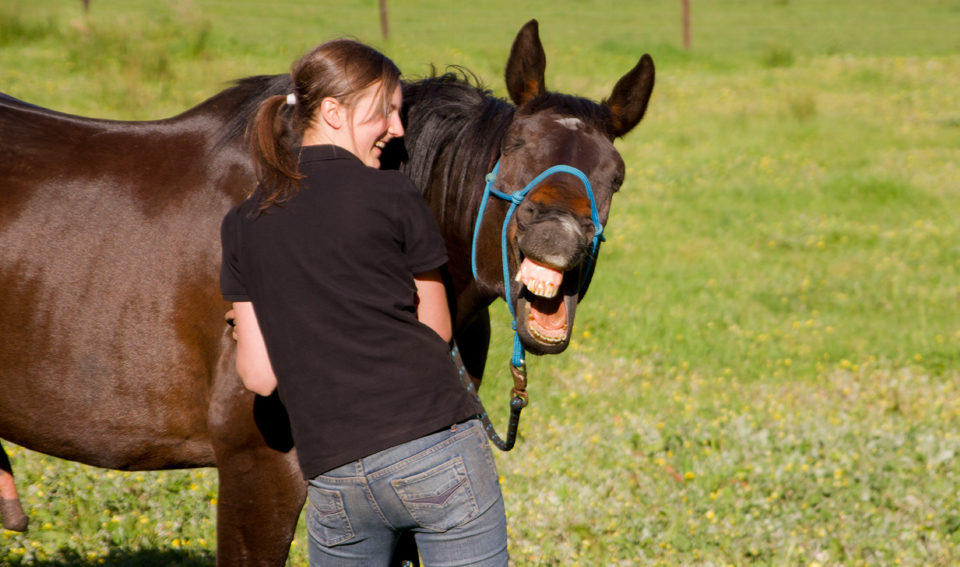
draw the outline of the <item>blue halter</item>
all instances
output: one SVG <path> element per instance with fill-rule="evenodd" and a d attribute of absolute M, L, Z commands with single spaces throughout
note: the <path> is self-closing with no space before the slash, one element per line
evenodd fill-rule
<path fill-rule="evenodd" d="M 555 173 L 567 173 L 575 176 L 584 184 L 591 208 L 591 217 L 594 227 L 594 235 L 585 270 L 581 271 L 581 284 L 589 277 L 592 272 L 600 242 L 604 241 L 603 226 L 600 222 L 592 185 L 586 175 L 579 169 L 566 165 L 555 165 L 545 170 L 526 185 L 523 189 L 512 194 L 501 192 L 494 188 L 500 165 L 499 159 L 491 172 L 485 176 L 485 186 L 475 226 L 472 245 L 471 258 L 473 277 L 478 281 L 477 256 L 477 246 L 478 236 L 485 209 L 491 195 L 511 203 L 503 223 L 501 234 L 501 256 L 506 300 L 512 319 L 512 328 L 515 333 L 512 365 L 516 368 L 525 368 L 525 354 L 517 330 L 517 317 L 513 306 L 509 298 L 510 282 L 508 257 L 507 232 L 509 222 L 516 209 L 530 191 L 546 178 Z"/>

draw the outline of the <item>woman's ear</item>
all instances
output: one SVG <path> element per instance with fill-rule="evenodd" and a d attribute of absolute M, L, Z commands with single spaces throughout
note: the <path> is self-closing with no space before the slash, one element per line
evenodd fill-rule
<path fill-rule="evenodd" d="M 331 97 L 326 97 L 321 101 L 319 110 L 320 116 L 325 123 L 334 129 L 340 129 L 343 125 L 346 114 L 343 105 L 337 100 Z"/>

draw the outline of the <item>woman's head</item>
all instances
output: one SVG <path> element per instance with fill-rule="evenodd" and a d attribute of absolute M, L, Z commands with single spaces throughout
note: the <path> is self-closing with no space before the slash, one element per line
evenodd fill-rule
<path fill-rule="evenodd" d="M 328 97 L 335 99 L 347 107 L 352 107 L 373 88 L 381 113 L 385 116 L 389 113 L 390 99 L 399 84 L 400 71 L 390 59 L 371 47 L 357 41 L 346 39 L 338 39 L 321 44 L 295 62 L 291 70 L 297 102 L 296 117 L 303 132 L 323 100 Z"/>
<path fill-rule="evenodd" d="M 291 196 L 298 190 L 300 178 L 297 157 L 293 154 L 294 144 L 331 143 L 345 147 L 371 166 L 379 165 L 378 142 L 402 135 L 398 114 L 399 102 L 400 71 L 390 59 L 371 47 L 354 40 L 338 39 L 321 44 L 295 62 L 291 69 L 295 102 L 291 107 L 284 95 L 273 96 L 262 103 L 250 131 L 250 144 L 267 197 L 261 202 L 260 211 Z"/>

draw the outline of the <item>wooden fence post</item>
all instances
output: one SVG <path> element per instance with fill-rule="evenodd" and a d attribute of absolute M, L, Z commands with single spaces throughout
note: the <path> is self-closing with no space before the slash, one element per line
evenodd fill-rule
<path fill-rule="evenodd" d="M 388 39 L 389 35 L 388 18 L 387 0 L 379 0 L 381 33 L 384 40 Z"/>

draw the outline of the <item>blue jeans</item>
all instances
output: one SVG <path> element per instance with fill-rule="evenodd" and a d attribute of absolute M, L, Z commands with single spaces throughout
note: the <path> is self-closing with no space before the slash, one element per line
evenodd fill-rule
<path fill-rule="evenodd" d="M 413 531 L 424 566 L 504 566 L 508 564 L 505 510 L 493 456 L 479 420 L 471 420 L 410 442 L 402 444 L 340 467 L 310 480 L 307 519 L 310 564 L 314 566 L 387 565 L 401 531 Z"/>

